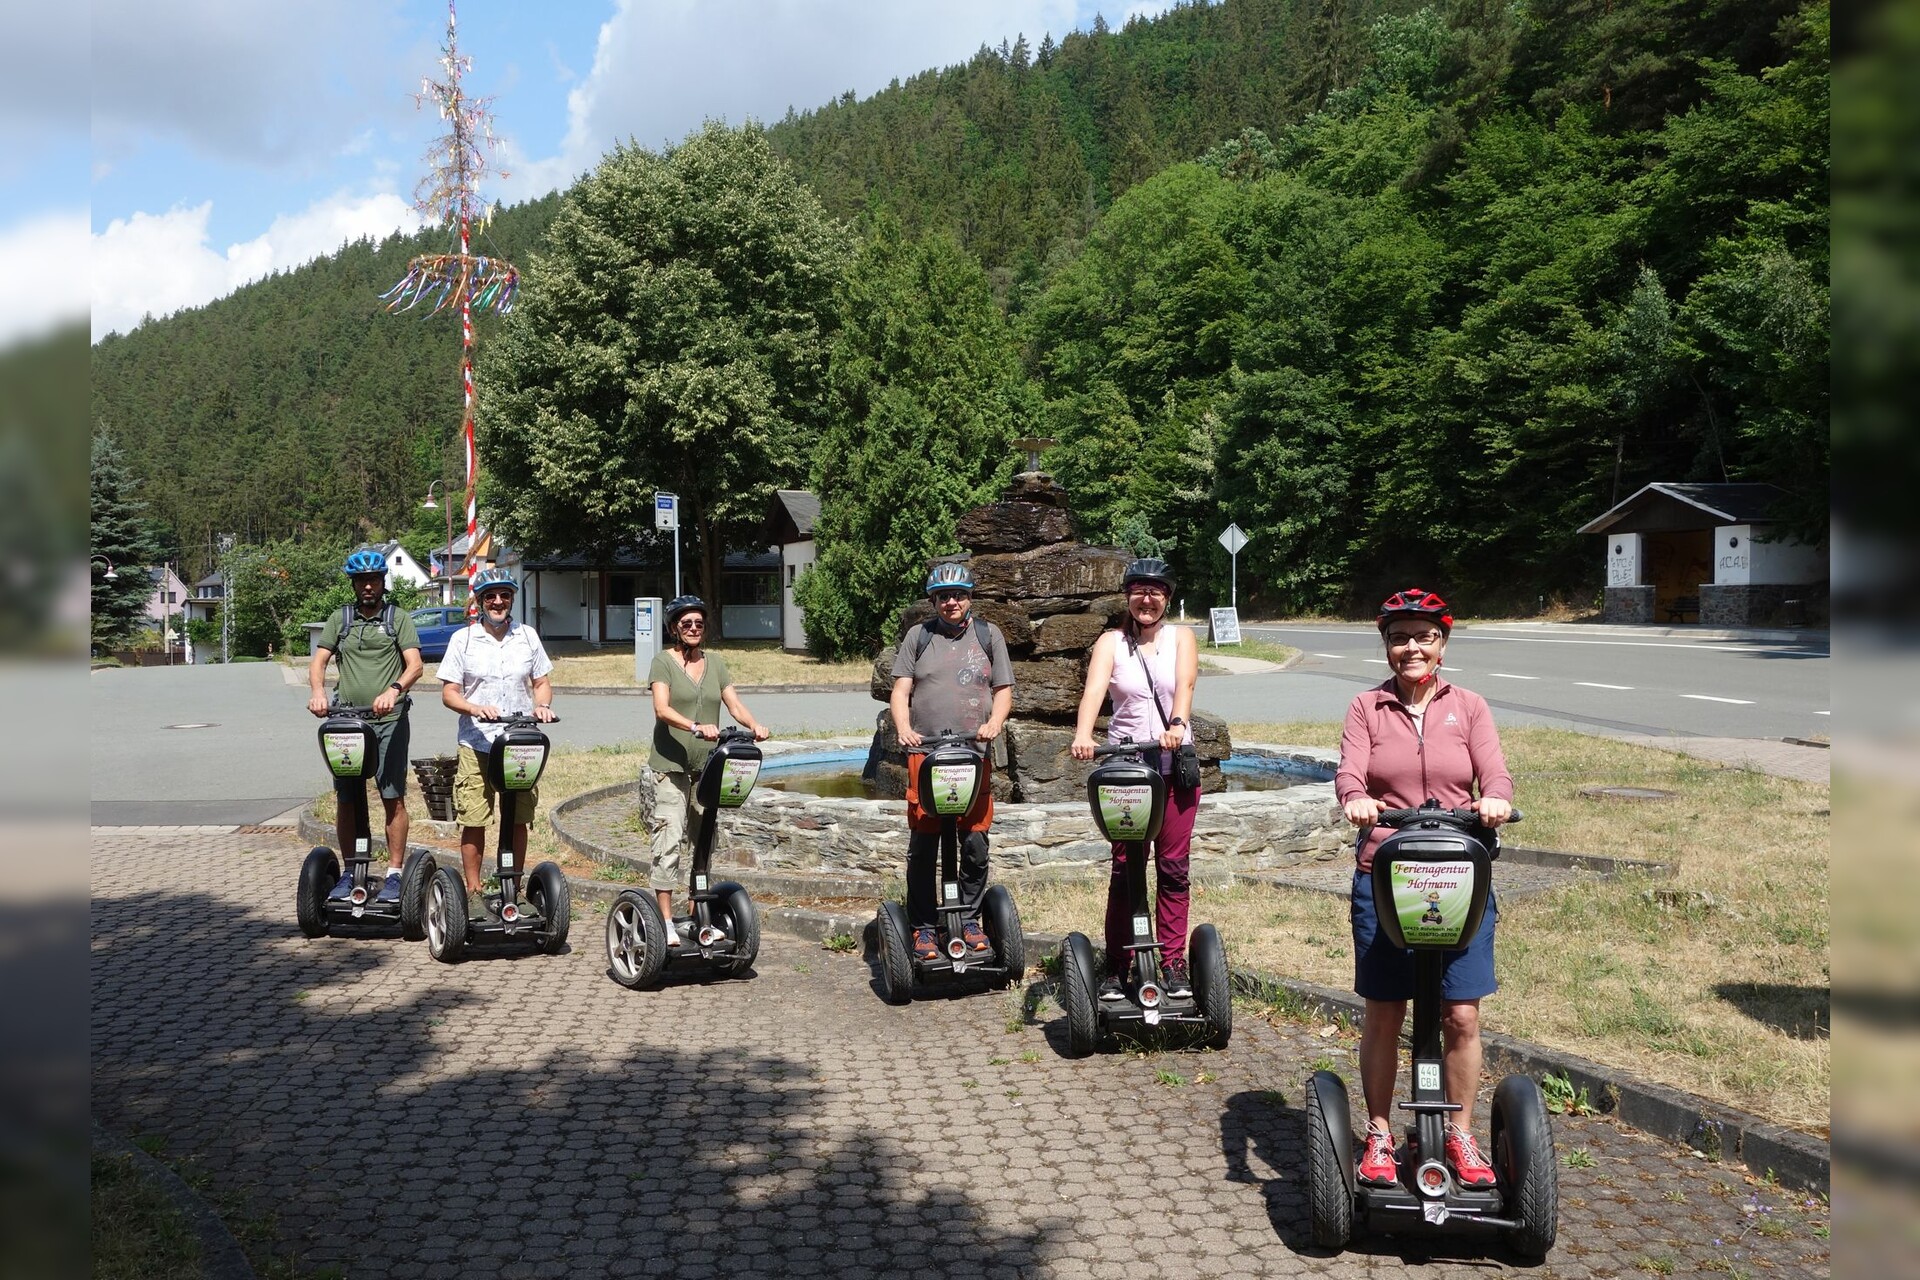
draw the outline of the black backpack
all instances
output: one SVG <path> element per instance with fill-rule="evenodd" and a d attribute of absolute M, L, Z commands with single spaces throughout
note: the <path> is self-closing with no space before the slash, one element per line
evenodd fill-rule
<path fill-rule="evenodd" d="M 913 659 L 917 663 L 924 653 L 935 633 L 935 620 L 929 620 L 919 625 L 919 636 L 915 644 Z M 983 650 L 991 661 L 990 635 L 987 621 L 976 616 L 971 619 L 974 631 Z"/>
<path fill-rule="evenodd" d="M 393 645 L 396 653 L 401 655 L 404 663 L 404 655 L 400 649 L 395 621 L 397 614 L 395 605 L 390 601 L 384 603 L 378 618 L 378 624 Z M 356 618 L 357 606 L 354 602 L 343 606 L 340 630 L 337 640 L 342 647 L 353 625 L 360 620 Z M 341 648 L 337 647 L 334 652 L 338 656 Z"/>

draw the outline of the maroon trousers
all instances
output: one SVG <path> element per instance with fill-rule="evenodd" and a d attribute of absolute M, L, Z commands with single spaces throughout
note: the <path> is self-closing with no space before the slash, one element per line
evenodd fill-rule
<path fill-rule="evenodd" d="M 1162 963 L 1185 958 L 1189 912 L 1189 854 L 1200 794 L 1199 788 L 1184 789 L 1170 785 L 1161 830 L 1153 845 L 1156 874 L 1153 890 L 1157 939 L 1162 947 Z M 1105 945 L 1109 975 L 1124 978 L 1132 932 L 1126 890 L 1127 846 L 1114 844 L 1105 927 Z"/>

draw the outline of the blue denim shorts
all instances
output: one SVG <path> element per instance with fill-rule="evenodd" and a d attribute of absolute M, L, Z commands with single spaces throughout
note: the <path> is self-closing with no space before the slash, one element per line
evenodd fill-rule
<path fill-rule="evenodd" d="M 1415 986 L 1413 951 L 1395 947 L 1379 928 L 1373 900 L 1371 874 L 1355 871 L 1351 892 L 1351 918 L 1354 944 L 1356 993 L 1367 1000 L 1412 1000 Z M 1490 894 L 1487 909 L 1478 931 L 1465 950 L 1443 953 L 1442 999 L 1460 1001 L 1484 998 L 1498 990 L 1494 966 L 1494 937 L 1498 914 L 1497 896 Z"/>

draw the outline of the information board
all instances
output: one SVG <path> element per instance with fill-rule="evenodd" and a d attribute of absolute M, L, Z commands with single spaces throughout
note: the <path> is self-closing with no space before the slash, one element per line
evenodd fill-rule
<path fill-rule="evenodd" d="M 1210 627 L 1210 643 L 1216 645 L 1241 644 L 1240 627 L 1236 607 L 1226 607 L 1209 609 Z"/>

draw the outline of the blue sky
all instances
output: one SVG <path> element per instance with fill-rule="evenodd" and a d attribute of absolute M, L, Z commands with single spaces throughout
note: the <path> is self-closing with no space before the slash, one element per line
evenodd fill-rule
<path fill-rule="evenodd" d="M 248 281 L 332 251 L 349 238 L 416 226 L 410 198 L 441 122 L 411 98 L 435 66 L 448 10 L 437 0 L 325 0 L 307 7 L 247 0 L 93 0 L 90 33 L 67 18 L 22 16 L 30 28 L 0 58 L 0 267 L 24 302 L 0 317 L 0 344 L 52 321 L 90 311 L 95 337 L 222 296 Z M 1132 13 L 1157 14 L 1168 0 L 461 0 L 460 49 L 473 60 L 467 91 L 493 99 L 500 165 L 512 174 L 483 188 L 489 198 L 513 204 L 564 185 L 626 137 L 654 147 L 680 139 L 708 118 L 778 120 L 790 105 L 804 111 L 850 89 L 862 98 L 922 69 L 964 61 L 981 45 L 1024 33 L 1031 43 L 1090 25 L 1097 10 L 1116 28 Z"/>

